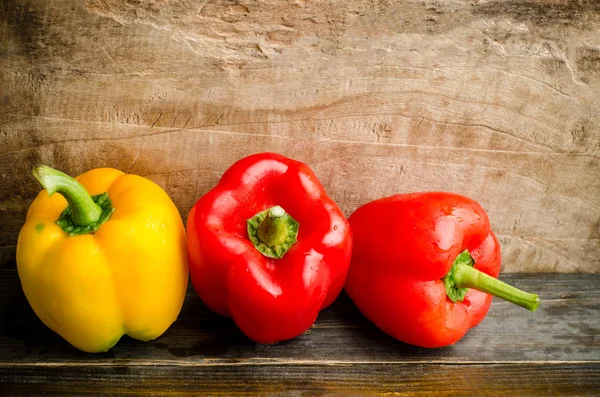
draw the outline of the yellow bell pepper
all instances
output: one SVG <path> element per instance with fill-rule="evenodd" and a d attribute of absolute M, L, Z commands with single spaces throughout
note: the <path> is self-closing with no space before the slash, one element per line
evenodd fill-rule
<path fill-rule="evenodd" d="M 30 207 L 17 243 L 17 267 L 23 290 L 36 315 L 49 327 L 77 348 L 87 352 L 104 352 L 114 346 L 124 334 L 143 341 L 156 339 L 175 321 L 181 309 L 187 288 L 188 274 L 186 238 L 182 220 L 173 202 L 159 186 L 140 176 L 125 174 L 115 169 L 105 168 L 91 170 L 74 179 L 49 167 L 39 166 L 34 169 L 34 175 L 45 189 L 39 194 Z"/>

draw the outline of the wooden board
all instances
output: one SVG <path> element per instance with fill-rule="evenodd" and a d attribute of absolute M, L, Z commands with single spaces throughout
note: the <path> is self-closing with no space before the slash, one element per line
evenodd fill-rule
<path fill-rule="evenodd" d="M 33 164 L 45 163 L 75 175 L 94 167 L 110 166 L 146 176 L 163 186 L 173 198 L 184 218 L 197 198 L 214 186 L 225 169 L 237 159 L 258 151 L 276 151 L 309 163 L 346 214 L 369 200 L 400 192 L 446 189 L 470 196 L 483 203 L 502 242 L 506 272 L 600 272 L 600 3 L 596 0 L 377 1 L 365 0 L 288 1 L 161 1 L 125 2 L 117 0 L 53 1 L 1 0 L 0 11 L 0 265 L 13 261 L 17 236 L 29 203 L 39 189 L 30 174 Z"/>
<path fill-rule="evenodd" d="M 599 388 L 600 364 L 533 364 L 470 364 L 455 366 L 447 366 L 431 364 L 406 364 L 388 365 L 376 364 L 354 365 L 285 365 L 269 366 L 164 366 L 160 365 L 140 366 L 69 366 L 11 367 L 0 369 L 0 379 L 3 390 L 11 396 L 39 395 L 42 390 L 45 396 L 80 396 L 95 395 L 118 396 L 144 395 L 163 396 L 204 395 L 270 395 L 315 396 L 330 395 L 373 396 L 377 395 L 428 396 L 596 396 Z"/>
<path fill-rule="evenodd" d="M 83 353 L 75 349 L 43 325 L 28 306 L 14 271 L 0 270 L 0 390 L 10 395 L 44 392 L 48 395 L 102 394 L 119 395 L 146 393 L 161 395 L 178 395 L 188 392 L 216 394 L 281 393 L 342 393 L 367 395 L 382 392 L 412 395 L 419 393 L 442 395 L 594 395 L 600 386 L 600 275 L 507 275 L 504 279 L 516 286 L 539 293 L 543 303 L 535 314 L 496 299 L 486 319 L 455 345 L 440 349 L 421 349 L 398 342 L 382 333 L 361 315 L 346 295 L 342 295 L 331 307 L 323 311 L 313 328 L 296 339 L 271 345 L 255 344 L 245 338 L 230 320 L 210 312 L 190 289 L 180 317 L 166 333 L 155 341 L 145 343 L 124 338 L 109 352 L 95 355 Z"/>

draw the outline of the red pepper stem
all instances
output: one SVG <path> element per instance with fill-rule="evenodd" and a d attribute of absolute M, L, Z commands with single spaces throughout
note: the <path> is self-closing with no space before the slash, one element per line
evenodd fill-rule
<path fill-rule="evenodd" d="M 260 241 L 269 247 L 272 248 L 285 242 L 288 236 L 288 228 L 285 217 L 286 213 L 282 207 L 278 206 L 274 206 L 269 209 L 265 218 L 260 224 L 257 232 L 257 236 Z"/>
<path fill-rule="evenodd" d="M 60 193 L 67 201 L 71 210 L 71 219 L 73 224 L 77 226 L 86 226 L 98 222 L 103 212 L 102 208 L 95 202 L 83 186 L 73 178 L 53 168 L 41 165 L 34 168 L 33 173 L 34 176 L 44 188 L 50 197 L 56 192 Z"/>
<path fill-rule="evenodd" d="M 540 300 L 536 294 L 531 294 L 513 287 L 466 264 L 456 264 L 452 276 L 454 284 L 458 288 L 472 288 L 498 297 L 525 308 L 531 311 L 535 311 L 539 306 Z"/>
<path fill-rule="evenodd" d="M 247 228 L 248 236 L 255 248 L 266 257 L 278 259 L 282 258 L 297 240 L 299 225 L 281 206 L 275 206 L 260 212 L 251 218 L 247 220 Z"/>

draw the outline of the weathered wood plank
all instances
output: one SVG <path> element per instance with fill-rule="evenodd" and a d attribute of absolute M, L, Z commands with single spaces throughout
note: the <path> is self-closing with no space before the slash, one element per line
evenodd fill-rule
<path fill-rule="evenodd" d="M 441 349 L 421 349 L 398 342 L 388 337 L 367 321 L 344 294 L 329 308 L 323 311 L 314 326 L 303 335 L 293 340 L 271 345 L 256 344 L 245 338 L 230 319 L 221 317 L 209 311 L 190 289 L 180 317 L 166 333 L 156 341 L 144 343 L 125 338 L 109 352 L 96 355 L 82 353 L 73 348 L 41 323 L 27 304 L 14 271 L 2 270 L 0 276 L 0 365 L 79 364 L 123 365 L 130 363 L 145 365 L 163 364 L 182 365 L 232 365 L 241 363 L 251 365 L 301 364 L 306 365 L 345 365 L 351 363 L 434 363 L 446 364 L 469 363 L 558 362 L 600 362 L 600 275 L 504 275 L 504 279 L 516 286 L 539 293 L 543 303 L 537 312 L 531 313 L 507 303 L 495 301 L 486 319 L 462 340 L 453 346 Z"/>
<path fill-rule="evenodd" d="M 502 239 L 507 272 L 600 272 L 600 6 L 597 0 L 530 0 L 373 2 L 368 0 L 307 2 L 251 1 L 150 1 L 134 3 L 109 0 L 31 2 L 24 0 L 3 0 L 0 4 L 0 170 L 0 241 L 4 247 L 0 260 L 10 261 L 26 209 L 38 188 L 30 177 L 31 165 L 43 162 L 74 174 L 99 166 L 113 166 L 151 177 L 167 189 L 185 218 L 195 199 L 213 186 L 230 163 L 252 152 L 270 150 L 298 158 L 311 165 L 347 214 L 368 200 L 401 191 L 448 190 L 466 194 L 483 203 Z"/>
<path fill-rule="evenodd" d="M 491 396 L 587 396 L 596 395 L 600 384 L 600 363 L 584 364 L 514 364 L 464 365 L 409 364 L 395 365 L 375 364 L 327 365 L 239 365 L 216 366 L 206 365 L 180 366 L 148 365 L 102 366 L 87 365 L 65 366 L 52 366 L 0 367 L 0 387 L 5 394 L 13 396 L 40 394 L 47 396 L 96 395 L 108 395 L 113 396 L 145 394 L 175 396 L 203 393 L 213 395 L 281 395 L 362 395 L 366 396 L 383 394 L 410 396 L 416 395 L 449 396 L 482 395 Z"/>

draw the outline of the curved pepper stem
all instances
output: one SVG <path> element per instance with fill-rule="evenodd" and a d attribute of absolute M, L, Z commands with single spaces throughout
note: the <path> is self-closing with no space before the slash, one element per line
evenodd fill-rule
<path fill-rule="evenodd" d="M 443 280 L 446 286 L 447 294 L 450 299 L 455 302 L 464 298 L 468 288 L 472 288 L 498 297 L 525 308 L 531 311 L 535 311 L 539 307 L 540 301 L 539 297 L 535 294 L 528 293 L 511 286 L 474 268 L 474 261 L 468 251 L 463 251 L 456 259 L 449 273 L 445 276 Z"/>
<path fill-rule="evenodd" d="M 299 227 L 299 223 L 292 218 L 281 206 L 274 206 L 264 211 L 260 212 L 253 217 L 247 220 L 247 230 L 249 238 L 257 250 L 267 257 L 279 259 L 282 258 L 296 241 Z"/>
<path fill-rule="evenodd" d="M 33 170 L 33 175 L 44 188 L 50 197 L 57 192 L 65 198 L 69 205 L 61 214 L 59 218 L 56 222 L 65 232 L 72 236 L 96 231 L 102 223 L 106 222 L 114 210 L 111 200 L 108 197 L 107 193 L 100 194 L 92 197 L 82 185 L 74 179 L 67 175 L 50 167 L 42 166 L 35 166 Z"/>

